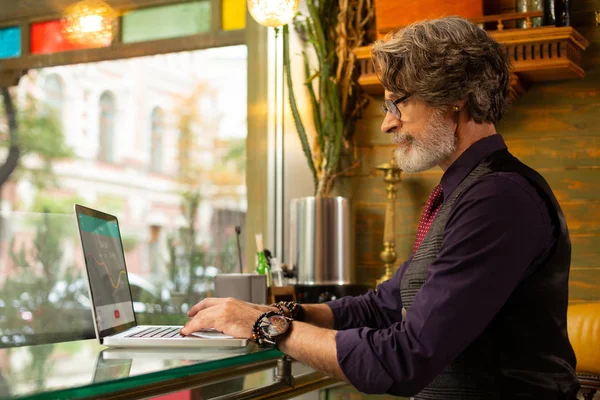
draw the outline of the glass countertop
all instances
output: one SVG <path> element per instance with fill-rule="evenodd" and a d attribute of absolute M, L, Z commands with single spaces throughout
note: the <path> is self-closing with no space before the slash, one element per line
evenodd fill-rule
<path fill-rule="evenodd" d="M 140 349 L 108 348 L 99 344 L 96 339 L 78 341 L 0 349 L 0 399 L 71 399 L 100 396 L 121 391 L 134 390 L 148 385 L 165 383 L 169 381 L 187 379 L 193 376 L 207 375 L 263 362 L 275 361 L 284 354 L 274 349 L 258 349 L 253 343 L 242 349 L 211 349 L 207 348 L 165 349 Z M 202 384 L 201 380 L 195 383 Z"/>

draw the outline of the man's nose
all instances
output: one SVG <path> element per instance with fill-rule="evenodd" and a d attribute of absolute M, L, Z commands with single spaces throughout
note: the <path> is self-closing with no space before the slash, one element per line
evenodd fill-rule
<path fill-rule="evenodd" d="M 393 132 L 401 127 L 401 120 L 395 117 L 392 113 L 388 112 L 385 116 L 380 129 L 384 133 L 389 133 Z"/>

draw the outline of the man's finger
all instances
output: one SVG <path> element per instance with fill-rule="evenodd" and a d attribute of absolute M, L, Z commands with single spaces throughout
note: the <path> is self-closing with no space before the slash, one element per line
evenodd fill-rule
<path fill-rule="evenodd" d="M 200 331 L 202 329 L 206 329 L 213 327 L 208 325 L 212 324 L 212 317 L 203 314 L 201 317 L 197 316 L 189 320 L 179 332 L 183 335 L 188 335 L 194 332 Z"/>
<path fill-rule="evenodd" d="M 201 301 L 195 305 L 188 311 L 187 316 L 190 317 L 194 317 L 198 312 L 206 309 L 219 303 L 219 301 L 223 300 L 219 298 L 205 298 L 205 299 Z"/>

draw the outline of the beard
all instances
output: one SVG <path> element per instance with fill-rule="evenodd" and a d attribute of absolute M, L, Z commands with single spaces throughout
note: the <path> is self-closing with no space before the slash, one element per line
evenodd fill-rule
<path fill-rule="evenodd" d="M 444 121 L 444 112 L 436 110 L 422 130 L 423 134 L 417 139 L 414 135 L 409 132 L 401 132 L 393 134 L 393 142 L 399 145 L 394 154 L 398 167 L 407 172 L 418 172 L 427 170 L 437 165 L 442 161 L 448 158 L 456 151 L 457 145 L 457 141 L 454 132 Z"/>

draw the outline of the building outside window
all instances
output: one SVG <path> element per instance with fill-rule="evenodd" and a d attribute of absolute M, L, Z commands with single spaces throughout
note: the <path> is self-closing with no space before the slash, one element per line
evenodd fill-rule
<path fill-rule="evenodd" d="M 64 110 L 65 96 L 64 84 L 61 78 L 56 74 L 49 74 L 44 81 L 44 102 L 47 108 L 62 122 L 63 114 Z"/>

